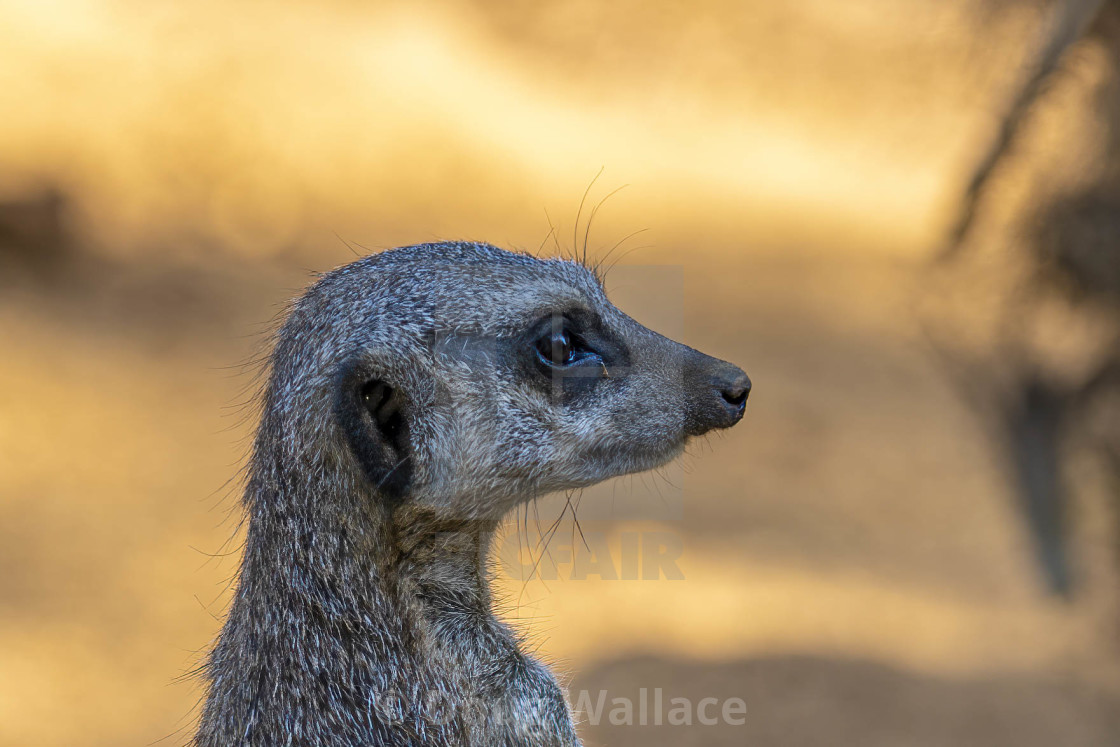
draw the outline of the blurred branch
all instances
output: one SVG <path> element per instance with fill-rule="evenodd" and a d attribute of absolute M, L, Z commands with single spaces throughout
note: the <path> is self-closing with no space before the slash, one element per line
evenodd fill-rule
<path fill-rule="evenodd" d="M 979 160 L 966 189 L 958 218 L 938 258 L 942 260 L 950 259 L 958 254 L 974 221 L 979 200 L 992 173 L 1007 152 L 1022 121 L 1041 91 L 1045 82 L 1056 69 L 1066 50 L 1082 37 L 1105 4 L 1105 0 L 1060 0 L 1055 5 L 1050 21 L 1046 26 L 1037 45 L 1038 53 L 1026 69 L 1025 79 L 1014 96 L 1006 113 L 1002 118 L 1000 129 Z"/>
<path fill-rule="evenodd" d="M 1051 591 L 1067 597 L 1073 588 L 1066 544 L 1066 530 L 1067 494 L 1062 481 L 1061 444 L 1064 426 L 1069 417 L 1068 394 L 1040 378 L 1031 378 L 1024 382 L 1019 400 L 1004 422 L 1006 443 L 1019 488 L 1018 496 L 1023 514 L 1033 538 L 1037 560 Z"/>

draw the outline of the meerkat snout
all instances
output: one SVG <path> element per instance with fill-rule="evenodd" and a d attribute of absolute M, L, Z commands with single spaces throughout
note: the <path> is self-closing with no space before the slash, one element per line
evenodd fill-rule
<path fill-rule="evenodd" d="M 750 380 L 742 369 L 730 363 L 704 354 L 669 340 L 670 345 L 681 349 L 679 385 L 684 394 L 685 437 L 699 436 L 713 430 L 729 428 L 735 425 L 742 419 L 751 386 Z"/>

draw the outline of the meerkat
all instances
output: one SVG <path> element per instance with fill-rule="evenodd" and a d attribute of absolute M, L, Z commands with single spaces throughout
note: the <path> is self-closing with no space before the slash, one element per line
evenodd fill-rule
<path fill-rule="evenodd" d="M 521 650 L 519 638 L 490 608 L 488 548 L 500 520 L 517 505 L 538 496 L 656 467 L 681 454 L 687 439 L 740 421 L 751 384 L 740 368 L 674 342 L 640 325 L 609 302 L 597 275 L 575 260 L 542 259 L 477 243 L 438 243 L 388 250 L 326 273 L 295 302 L 277 335 L 261 400 L 261 419 L 248 467 L 244 499 L 248 528 L 234 600 L 204 670 L 208 687 L 194 744 L 198 747 L 311 745 L 416 747 L 579 746 L 569 705 L 548 668 Z"/>

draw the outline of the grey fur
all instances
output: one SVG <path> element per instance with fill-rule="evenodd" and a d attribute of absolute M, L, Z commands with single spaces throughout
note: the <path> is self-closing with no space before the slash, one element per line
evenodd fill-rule
<path fill-rule="evenodd" d="M 310 745 L 542 745 L 579 745 L 569 708 L 548 669 L 520 650 L 518 637 L 492 613 L 487 553 L 496 524 L 520 501 L 660 465 L 680 453 L 688 436 L 737 423 L 750 383 L 739 369 L 655 334 L 610 305 L 596 276 L 577 262 L 541 259 L 471 242 L 402 247 L 360 260 L 325 275 L 296 302 L 277 337 L 245 489 L 248 531 L 235 600 L 205 670 L 209 688 L 195 743 L 198 747 Z M 539 332 L 573 318 L 578 336 L 592 338 L 602 362 L 552 370 L 536 351 Z"/>

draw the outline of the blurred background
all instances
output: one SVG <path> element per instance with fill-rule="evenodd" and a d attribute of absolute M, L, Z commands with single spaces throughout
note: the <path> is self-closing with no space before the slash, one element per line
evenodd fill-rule
<path fill-rule="evenodd" d="M 588 745 L 1114 745 L 1120 742 L 1120 554 L 1116 554 L 1120 484 L 1120 7 L 1086 0 L 805 0 L 702 3 L 565 0 L 437 3 L 7 0 L 0 16 L 0 745 L 179 745 L 190 737 L 199 683 L 182 679 L 216 635 L 238 561 L 236 471 L 254 424 L 245 419 L 252 360 L 282 304 L 320 272 L 384 247 L 458 237 L 551 254 L 579 250 L 620 261 L 607 280 L 621 308 L 703 350 L 743 365 L 756 384 L 743 425 L 692 450 L 676 476 L 658 477 L 680 496 L 679 512 L 646 518 L 595 513 L 582 526 L 618 542 L 624 530 L 679 537 L 681 580 L 603 580 L 502 578 L 507 611 L 577 688 L 635 698 L 640 687 L 674 696 L 745 699 L 744 727 L 583 727 Z M 574 547 L 574 526 L 556 533 Z"/>

